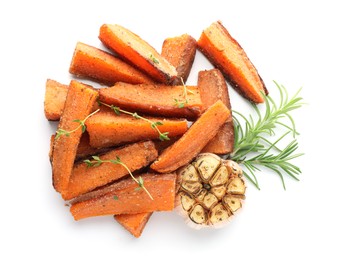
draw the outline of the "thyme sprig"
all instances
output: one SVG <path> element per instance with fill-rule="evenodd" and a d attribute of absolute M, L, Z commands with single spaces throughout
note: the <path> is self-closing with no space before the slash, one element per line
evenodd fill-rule
<path fill-rule="evenodd" d="M 149 58 L 154 62 L 152 63 L 159 64 L 159 60 L 155 57 L 154 58 L 153 54 L 150 54 Z"/>
<path fill-rule="evenodd" d="M 194 94 L 193 91 L 187 89 L 187 87 L 184 82 L 182 77 L 181 80 L 183 87 L 183 93 L 182 97 L 183 99 L 181 100 L 174 98 L 175 104 L 178 108 L 184 108 L 187 103 L 188 105 L 188 99 L 187 97 L 188 93 Z"/>
<path fill-rule="evenodd" d="M 280 177 L 285 190 L 285 185 L 283 173 L 288 175 L 298 181 L 297 175 L 301 173 L 301 169 L 289 161 L 303 155 L 302 153 L 295 154 L 299 144 L 295 138 L 298 133 L 296 130 L 294 121 L 290 114 L 290 112 L 301 107 L 304 103 L 299 95 L 301 89 L 293 96 L 289 99 L 287 90 L 281 85 L 274 82 L 279 91 L 280 97 L 280 101 L 278 106 L 270 96 L 264 96 L 265 102 L 265 112 L 263 115 L 255 104 L 252 104 L 257 117 L 256 122 L 251 114 L 248 119 L 242 114 L 236 111 L 233 111 L 234 128 L 235 132 L 234 151 L 230 154 L 226 156 L 241 164 L 248 170 L 243 172 L 248 180 L 254 184 L 259 190 L 259 183 L 254 172 L 262 170 L 257 167 L 262 166 L 270 169 Z M 267 137 L 275 135 L 275 130 L 280 128 L 288 130 L 274 142 L 269 141 Z M 277 144 L 288 135 L 292 135 L 293 140 L 283 149 L 279 149 Z M 289 125 L 285 123 L 285 119 L 289 120 Z M 244 123 L 241 123 L 242 119 Z"/>
<path fill-rule="evenodd" d="M 131 171 L 126 164 L 121 161 L 120 157 L 116 156 L 116 159 L 106 160 L 102 160 L 100 157 L 96 156 L 92 156 L 93 161 L 88 159 L 83 161 L 85 164 L 86 162 L 87 167 L 97 167 L 103 164 L 104 163 L 109 163 L 116 164 L 120 165 L 125 168 L 131 177 L 138 185 L 139 186 L 135 189 L 138 190 L 143 189 L 153 201 L 153 198 L 151 194 L 149 192 L 144 185 L 144 181 L 142 177 L 140 175 L 138 179 L 133 175 Z"/>
<path fill-rule="evenodd" d="M 170 140 L 170 138 L 168 136 L 169 132 L 166 132 L 162 133 L 158 127 L 159 126 L 163 125 L 163 123 L 159 121 L 154 122 L 154 121 L 151 120 L 141 116 L 135 112 L 133 113 L 122 109 L 116 106 L 108 104 L 98 100 L 98 104 L 101 105 L 103 105 L 110 108 L 111 110 L 115 112 L 116 115 L 120 115 L 121 113 L 125 114 L 130 115 L 136 119 L 140 119 L 150 123 L 151 127 L 158 132 L 159 136 L 159 138 L 161 141 Z"/>
<path fill-rule="evenodd" d="M 99 112 L 100 109 L 97 109 L 97 110 L 93 112 L 87 116 L 82 120 L 78 119 L 73 120 L 73 122 L 75 122 L 79 123 L 77 127 L 72 130 L 66 130 L 61 128 L 57 129 L 56 134 L 55 140 L 56 138 L 56 140 L 60 138 L 61 136 L 65 136 L 69 137 L 71 133 L 76 132 L 80 127 L 82 131 L 83 134 L 86 130 L 86 127 L 85 122 L 92 116 L 98 112 Z"/>

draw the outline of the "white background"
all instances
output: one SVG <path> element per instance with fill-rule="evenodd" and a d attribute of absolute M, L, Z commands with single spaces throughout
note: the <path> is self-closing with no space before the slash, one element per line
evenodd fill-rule
<path fill-rule="evenodd" d="M 310 259 L 316 257 L 330 259 L 344 259 L 343 246 L 343 195 L 344 171 L 342 167 L 343 157 L 343 80 L 344 70 L 343 9 L 340 1 L 205 1 L 69 1 L 69 5 L 56 1 L 1 1 L 0 8 L 1 125 L 0 130 L 1 150 L 0 209 L 0 259 L 116 259 L 124 257 L 142 259 L 182 258 L 187 259 L 253 259 Z M 49 137 L 55 130 L 56 125 L 45 120 L 43 110 L 43 104 L 46 78 L 51 78 L 67 84 L 71 78 L 67 70 L 77 41 L 103 48 L 97 37 L 99 28 L 104 23 L 118 23 L 132 30 L 159 50 L 164 38 L 188 33 L 197 39 L 203 28 L 220 19 L 232 35 L 242 46 L 266 83 L 273 97 L 279 97 L 271 81 L 275 80 L 285 85 L 291 94 L 303 87 L 301 94 L 307 103 L 305 107 L 293 114 L 299 133 L 300 152 L 307 154 L 296 161 L 303 171 L 299 182 L 286 178 L 287 191 L 283 190 L 279 178 L 270 172 L 258 173 L 261 191 L 248 184 L 247 199 L 243 209 L 225 229 L 196 231 L 187 227 L 176 213 L 154 213 L 139 240 L 133 237 L 109 217 L 95 218 L 75 222 L 61 198 L 53 189 L 51 183 L 51 169 L 48 159 Z M 212 67 L 199 52 L 187 84 L 196 84 L 198 71 Z M 229 86 L 233 109 L 248 115 L 247 103 Z"/>

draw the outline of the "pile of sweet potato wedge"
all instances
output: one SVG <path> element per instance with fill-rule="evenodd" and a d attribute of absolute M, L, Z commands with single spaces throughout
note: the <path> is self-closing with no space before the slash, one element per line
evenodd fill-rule
<path fill-rule="evenodd" d="M 176 185 L 176 170 L 189 162 L 201 152 L 209 152 L 221 155 L 230 153 L 233 149 L 234 133 L 230 102 L 226 80 L 246 98 L 252 102 L 259 103 L 264 102 L 262 93 L 267 91 L 257 71 L 241 47 L 230 35 L 220 21 L 213 23 L 203 31 L 198 41 L 188 34 L 166 39 L 159 52 L 133 32 L 119 25 L 104 24 L 100 27 L 99 38 L 108 52 L 78 41 L 71 62 L 69 71 L 74 77 L 68 86 L 51 79 L 47 79 L 44 105 L 45 115 L 48 120 L 59 121 L 58 129 L 62 129 L 69 134 L 52 135 L 49 155 L 52 167 L 53 186 L 70 205 L 70 210 L 75 220 L 96 216 L 111 215 L 135 237 L 139 237 L 151 215 L 155 211 L 170 211 L 174 209 Z M 199 71 L 197 85 L 186 85 L 187 81 L 197 50 L 201 51 L 213 64 L 215 69 Z M 82 83 L 82 79 L 92 80 L 103 85 L 97 88 Z M 135 182 L 130 173 L 140 180 L 152 198 Z M 103 161 L 92 168 L 85 161 L 95 159 Z M 157 130 L 168 137 L 160 141 Z M 154 128 L 150 122 L 159 122 Z M 119 159 L 121 164 L 111 162 Z"/>

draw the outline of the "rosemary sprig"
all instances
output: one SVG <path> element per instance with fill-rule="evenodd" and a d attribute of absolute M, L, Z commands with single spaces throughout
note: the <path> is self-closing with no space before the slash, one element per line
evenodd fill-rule
<path fill-rule="evenodd" d="M 159 130 L 158 126 L 164 125 L 163 124 L 163 123 L 159 121 L 154 122 L 151 120 L 146 118 L 139 115 L 135 112 L 133 113 L 122 109 L 116 106 L 110 105 L 106 103 L 99 101 L 98 102 L 99 105 L 103 105 L 110 108 L 110 109 L 114 111 L 116 115 L 120 115 L 121 113 L 133 116 L 136 119 L 140 119 L 150 123 L 151 127 L 158 132 L 159 136 L 159 138 L 161 141 L 170 140 L 170 138 L 168 136 L 169 132 L 165 132 L 163 133 Z"/>
<path fill-rule="evenodd" d="M 183 78 L 181 78 L 181 80 L 183 87 L 183 96 L 182 94 L 183 100 L 179 100 L 175 98 L 174 97 L 175 105 L 179 108 L 184 108 L 187 103 L 188 105 L 188 100 L 187 95 L 188 93 L 195 94 L 190 90 L 188 90 L 186 85 L 185 84 L 183 80 Z"/>
<path fill-rule="evenodd" d="M 153 200 L 153 198 L 151 194 L 149 192 L 144 185 L 144 181 L 142 177 L 140 175 L 138 179 L 134 177 L 134 176 L 126 164 L 121 161 L 120 157 L 116 156 L 116 159 L 108 160 L 103 160 L 101 159 L 97 156 L 92 156 L 93 161 L 88 159 L 83 161 L 86 163 L 87 167 L 97 167 L 104 163 L 109 163 L 116 164 L 120 165 L 125 168 L 131 177 L 138 185 L 139 186 L 135 189 L 137 190 L 142 189 L 147 193 L 149 197 Z"/>
<path fill-rule="evenodd" d="M 267 168 L 278 174 L 281 179 L 284 189 L 285 187 L 283 173 L 288 175 L 297 180 L 296 175 L 300 174 L 301 170 L 289 161 L 302 155 L 302 153 L 294 154 L 298 147 L 297 141 L 295 138 L 298 133 L 295 128 L 295 122 L 289 113 L 294 110 L 300 108 L 303 104 L 302 99 L 299 95 L 301 89 L 293 96 L 289 99 L 287 91 L 283 86 L 274 82 L 279 90 L 280 96 L 280 102 L 278 106 L 270 96 L 264 96 L 265 102 L 265 114 L 263 115 L 256 105 L 252 104 L 258 119 L 255 122 L 252 115 L 247 118 L 237 111 L 233 111 L 234 128 L 235 132 L 234 150 L 231 154 L 226 156 L 241 164 L 248 170 L 243 172 L 249 181 L 250 181 L 259 189 L 258 181 L 255 175 L 255 171 L 260 171 L 259 166 Z M 270 142 L 266 137 L 275 135 L 275 129 L 279 127 L 287 129 L 287 132 L 274 142 Z M 277 144 L 289 134 L 292 134 L 293 140 L 283 149 L 278 149 Z M 282 119 L 288 119 L 290 125 L 283 122 Z M 240 121 L 239 118 L 243 120 L 243 125 Z"/>
<path fill-rule="evenodd" d="M 61 129 L 62 128 L 57 129 L 56 134 L 56 140 L 60 138 L 61 136 L 65 136 L 69 137 L 71 133 L 75 132 L 80 128 L 82 129 L 82 133 L 84 133 L 86 130 L 86 126 L 85 124 L 86 120 L 98 112 L 99 112 L 100 109 L 97 109 L 97 110 L 93 112 L 87 116 L 82 120 L 78 119 L 73 120 L 73 122 L 76 122 L 80 124 L 75 128 L 73 130 L 69 130 Z"/>

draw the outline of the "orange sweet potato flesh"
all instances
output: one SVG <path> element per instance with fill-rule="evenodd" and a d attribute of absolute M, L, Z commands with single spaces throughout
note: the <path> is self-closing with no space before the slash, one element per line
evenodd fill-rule
<path fill-rule="evenodd" d="M 141 119 L 137 119 L 129 115 L 121 114 L 117 115 L 112 111 L 103 110 L 95 115 L 86 122 L 87 130 L 90 137 L 90 145 L 97 148 L 101 148 L 113 146 L 125 143 L 130 143 L 150 139 L 159 139 L 159 135 L 157 131 L 151 127 L 151 124 Z M 185 133 L 188 128 L 186 120 L 178 119 L 167 119 L 146 117 L 154 122 L 158 121 L 163 123 L 163 125 L 157 126 L 162 133 L 169 132 L 168 136 L 170 137 L 179 136 Z"/>
<path fill-rule="evenodd" d="M 62 136 L 54 141 L 52 161 L 53 181 L 53 185 L 56 190 L 62 194 L 67 190 L 74 163 L 76 157 L 77 149 L 82 134 L 82 130 L 80 127 L 78 130 L 70 134 L 70 136 Z M 70 131 L 78 127 L 79 123 L 73 121 L 78 119 L 82 120 L 88 116 L 91 112 L 98 96 L 98 92 L 86 85 L 76 81 L 72 80 L 69 87 L 64 109 L 58 128 L 63 130 Z"/>
<path fill-rule="evenodd" d="M 228 88 L 224 78 L 221 72 L 216 69 L 205 71 L 200 71 L 198 75 L 198 84 L 200 91 L 202 100 L 205 108 L 209 107 L 217 101 L 220 100 L 231 110 L 230 98 L 229 97 Z M 234 126 L 231 113 L 227 121 L 227 122 L 223 124 L 216 136 L 203 148 L 202 152 L 206 152 L 218 154 L 227 154 L 233 151 L 234 143 Z"/>
<path fill-rule="evenodd" d="M 64 193 L 63 197 L 65 200 L 69 200 L 94 189 L 98 187 L 103 186 L 109 183 L 125 176 L 129 174 L 127 170 L 122 165 L 110 163 L 104 163 L 95 167 L 88 167 L 84 162 L 75 164 L 70 179 L 68 190 Z M 123 163 L 133 172 L 146 166 L 157 158 L 158 154 L 152 141 L 142 142 L 133 144 L 112 150 L 98 157 L 103 160 L 116 160 L 117 155 Z"/>
<path fill-rule="evenodd" d="M 69 72 L 79 77 L 88 78 L 95 80 L 106 85 L 112 85 L 116 82 L 120 81 L 134 84 L 145 83 L 153 83 L 154 81 L 149 77 L 140 71 L 123 61 L 104 51 L 89 45 L 79 42 L 78 42 L 75 48 L 74 54 L 70 65 Z"/>
<path fill-rule="evenodd" d="M 122 58 L 146 73 L 160 83 L 169 84 L 177 77 L 177 70 L 164 58 L 149 44 L 134 33 L 127 29 L 117 24 L 105 24 L 100 27 L 99 38 L 103 44 Z"/>
<path fill-rule="evenodd" d="M 68 91 L 68 85 L 65 85 L 58 82 L 54 80 L 48 79 L 46 83 L 46 88 L 44 106 L 45 115 L 48 120 L 52 121 L 56 121 L 60 120 L 60 118 L 63 112 L 67 95 Z M 95 102 L 92 112 L 98 109 L 99 105 Z M 94 88 L 95 92 L 99 90 Z"/>
<path fill-rule="evenodd" d="M 46 84 L 44 107 L 45 117 L 49 120 L 54 121 L 59 120 L 64 108 L 65 101 L 67 96 L 68 89 L 68 85 L 65 85 L 51 79 L 47 79 Z"/>
<path fill-rule="evenodd" d="M 153 170 L 161 173 L 172 172 L 176 170 L 180 167 L 190 162 L 193 158 L 197 156 L 209 141 L 214 138 L 220 128 L 228 118 L 230 114 L 230 110 L 225 106 L 221 100 L 219 100 L 211 106 L 200 116 L 183 136 L 171 146 L 165 150 L 151 166 L 150 166 Z"/>
<path fill-rule="evenodd" d="M 112 148 L 108 148 L 98 149 L 90 146 L 89 141 L 89 136 L 87 132 L 86 132 L 82 134 L 77 150 L 75 161 L 77 161 L 81 159 L 83 159 L 92 155 L 103 153 L 107 152 L 108 150 Z M 56 135 L 51 135 L 50 142 L 50 146 L 49 157 L 50 161 L 52 161 L 53 147 L 55 136 Z"/>
<path fill-rule="evenodd" d="M 247 56 L 245 52 L 236 40 L 232 38 L 232 37 L 220 21 L 218 21 L 213 23 L 203 31 L 198 41 L 198 48 L 214 65 L 216 67 L 221 70 L 225 77 L 238 92 L 251 101 L 257 103 L 264 103 L 263 93 L 268 94 L 268 92 L 265 85 L 254 66 Z"/>
<path fill-rule="evenodd" d="M 186 88 L 192 92 L 187 92 L 187 103 L 185 102 L 184 91 L 184 86 L 178 86 L 158 85 L 150 84 L 144 84 L 134 85 L 120 82 L 109 88 L 103 88 L 99 90 L 99 97 L 100 101 L 117 106 L 123 109 L 136 112 L 158 116 L 175 117 L 187 118 L 187 119 L 192 120 L 196 119 L 203 112 L 203 106 L 198 88 L 195 86 L 189 86 Z M 184 102 L 184 107 L 180 108 L 177 106 L 175 99 L 179 100 L 180 102 Z"/>
<path fill-rule="evenodd" d="M 150 218 L 152 214 L 152 211 L 148 213 L 127 214 L 117 215 L 114 216 L 114 217 L 116 221 L 120 224 L 134 236 L 137 238 L 140 237 L 146 224 Z"/>
<path fill-rule="evenodd" d="M 85 198 L 79 198 L 76 202 L 72 202 L 70 210 L 75 220 L 78 220 L 90 217 L 109 215 L 132 214 L 157 211 L 172 211 L 174 208 L 175 194 L 176 174 L 156 174 L 150 173 L 141 175 L 145 187 L 153 197 L 153 201 L 143 189 L 137 189 L 138 185 L 135 181 L 130 178 L 122 180 L 104 188 L 105 192 L 97 191 L 93 195 L 85 194 Z"/>
<path fill-rule="evenodd" d="M 177 77 L 174 84 L 182 84 L 181 79 L 183 79 L 183 82 L 186 82 L 190 72 L 195 56 L 197 47 L 197 43 L 195 39 L 191 36 L 187 34 L 183 34 L 183 35 L 171 38 L 165 39 L 163 43 L 161 55 L 175 67 L 177 71 Z"/>

